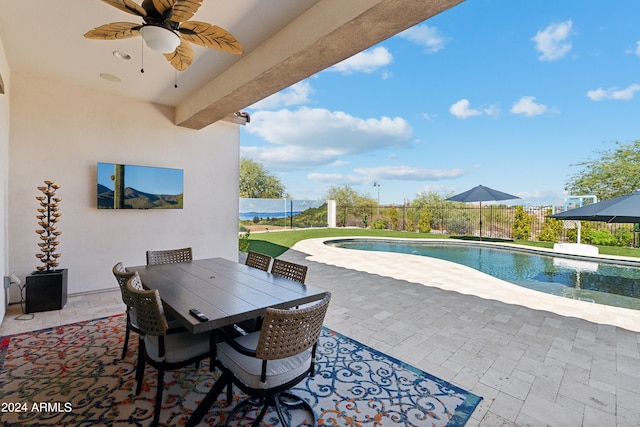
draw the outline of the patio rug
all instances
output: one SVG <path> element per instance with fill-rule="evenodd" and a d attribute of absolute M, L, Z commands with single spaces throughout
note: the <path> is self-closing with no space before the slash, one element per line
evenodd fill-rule
<path fill-rule="evenodd" d="M 0 420 L 4 426 L 23 425 L 33 426 L 48 425 L 82 426 L 149 425 L 152 418 L 157 375 L 155 370 L 147 365 L 142 392 L 136 397 L 134 375 L 137 351 L 137 335 L 132 334 L 128 356 L 120 360 L 125 328 L 125 316 L 120 315 L 0 338 Z M 464 426 L 481 398 L 324 327 L 319 343 L 316 375 L 297 387 L 294 392 L 309 401 L 317 414 L 319 426 L 357 427 L 366 426 Z M 204 362 L 198 371 L 193 366 L 166 373 L 161 420 L 162 425 L 182 425 L 215 381 L 217 373 L 208 373 L 208 362 Z M 234 387 L 234 402 L 228 406 L 223 392 L 203 421 L 202 425 L 217 425 L 223 422 L 231 408 L 244 396 Z M 279 426 L 275 412 L 265 418 L 267 426 Z M 294 419 L 291 426 L 310 425 L 303 419 Z"/>

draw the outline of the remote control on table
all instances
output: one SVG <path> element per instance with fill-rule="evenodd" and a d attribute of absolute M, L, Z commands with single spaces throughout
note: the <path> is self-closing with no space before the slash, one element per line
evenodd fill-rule
<path fill-rule="evenodd" d="M 198 320 L 203 321 L 208 321 L 209 319 L 206 315 L 199 311 L 198 309 L 193 308 L 189 310 L 190 314 L 198 319 Z"/>

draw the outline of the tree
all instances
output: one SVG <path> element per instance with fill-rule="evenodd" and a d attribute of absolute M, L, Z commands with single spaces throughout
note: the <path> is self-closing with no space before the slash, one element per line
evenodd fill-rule
<path fill-rule="evenodd" d="M 361 194 L 348 185 L 344 185 L 343 187 L 332 186 L 325 194 L 325 199 L 330 200 L 336 200 L 336 205 L 359 206 L 366 206 L 368 207 L 375 206 L 377 201 L 367 194 Z"/>
<path fill-rule="evenodd" d="M 640 190 L 640 139 L 627 144 L 616 142 L 616 147 L 608 150 L 598 152 L 600 156 L 599 158 L 578 163 L 582 170 L 570 178 L 566 184 L 565 189 L 575 195 L 596 195 L 599 200 L 605 200 Z"/>
<path fill-rule="evenodd" d="M 346 227 L 347 211 L 356 216 L 360 217 L 364 227 L 367 227 L 369 221 L 368 214 L 372 206 L 376 206 L 376 201 L 368 195 L 361 194 L 348 185 L 342 187 L 332 186 L 325 194 L 324 198 L 327 200 L 335 200 L 337 212 L 338 222 Z"/>
<path fill-rule="evenodd" d="M 245 158 L 240 158 L 240 180 L 239 187 L 240 197 L 245 198 L 282 198 L 285 194 L 285 188 L 278 178 L 273 175 L 266 170 L 261 163 Z"/>
<path fill-rule="evenodd" d="M 451 213 L 451 207 L 465 207 L 465 203 L 448 201 L 441 195 L 435 192 L 428 192 L 422 191 L 416 195 L 416 198 L 412 201 L 410 206 L 420 212 L 422 212 L 422 209 L 428 207 L 428 226 L 429 230 L 424 232 L 430 231 L 431 227 L 438 228 L 449 228 L 447 223 L 451 221 L 450 211 Z M 421 233 L 425 227 L 424 218 L 420 218 L 420 215 L 425 215 L 419 213 L 419 222 L 423 222 L 419 226 Z M 465 208 L 463 212 L 468 211 Z"/>

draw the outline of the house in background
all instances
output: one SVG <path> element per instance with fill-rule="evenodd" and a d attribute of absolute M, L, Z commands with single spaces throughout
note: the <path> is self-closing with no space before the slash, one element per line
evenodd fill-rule
<path fill-rule="evenodd" d="M 254 103 L 457 4 L 463 0 L 279 0 L 267 1 L 205 0 L 193 19 L 222 26 L 243 44 L 244 53 L 238 56 L 194 45 L 194 63 L 186 70 L 177 74 L 162 54 L 143 47 L 141 37 L 108 41 L 85 39 L 83 33 L 100 25 L 119 21 L 142 22 L 140 18 L 98 0 L 0 0 L 0 276 L 14 274 L 23 280 L 39 263 L 34 254 L 38 251 L 36 187 L 50 178 L 60 185 L 60 265 L 69 270 L 69 294 L 116 287 L 110 268 L 118 260 L 127 265 L 145 264 L 145 250 L 192 246 L 196 258 L 221 256 L 231 259 L 237 258 L 239 130 L 247 118 L 236 113 Z M 97 210 L 96 178 L 98 161 L 184 169 L 184 209 L 163 210 Z M 0 320 L 4 317 L 6 305 L 21 298 L 15 286 L 0 294 Z"/>

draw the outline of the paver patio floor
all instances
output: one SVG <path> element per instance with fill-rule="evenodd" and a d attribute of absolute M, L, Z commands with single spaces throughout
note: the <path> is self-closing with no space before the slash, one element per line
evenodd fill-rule
<path fill-rule="evenodd" d="M 326 323 L 329 327 L 484 397 L 467 426 L 640 426 L 640 312 L 605 306 L 544 294 L 504 282 L 463 266 L 420 256 L 358 251 L 329 247 L 322 243 L 323 238 L 301 241 L 281 257 L 310 266 L 307 283 L 328 289 L 333 295 Z"/>

